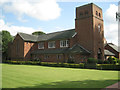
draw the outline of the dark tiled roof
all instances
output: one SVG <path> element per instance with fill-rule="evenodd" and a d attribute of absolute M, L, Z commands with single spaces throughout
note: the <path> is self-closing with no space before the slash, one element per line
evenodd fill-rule
<path fill-rule="evenodd" d="M 71 48 L 66 48 L 52 49 L 46 49 L 33 51 L 31 54 L 62 54 L 66 53 L 70 54 L 77 53 L 86 54 L 90 54 L 90 52 L 89 51 L 85 49 L 81 46 L 77 44 L 75 45 Z"/>
<path fill-rule="evenodd" d="M 115 56 L 116 55 L 108 50 L 104 50 L 104 54 L 107 55 L 111 56 Z"/>
<path fill-rule="evenodd" d="M 77 53 L 86 54 L 90 54 L 90 52 L 86 49 L 81 46 L 82 45 L 76 44 L 71 48 L 69 48 L 68 53 Z"/>
<path fill-rule="evenodd" d="M 59 49 L 46 49 L 40 50 L 36 50 L 30 53 L 33 54 L 61 54 L 65 53 L 68 49 L 69 48 L 61 48 Z"/>
<path fill-rule="evenodd" d="M 29 41 L 36 42 L 38 37 L 38 36 L 28 34 L 22 33 L 18 33 L 24 41 Z"/>
<path fill-rule="evenodd" d="M 112 43 L 108 43 L 108 45 L 118 52 L 120 52 L 120 49 L 119 51 L 118 46 L 116 46 L 116 45 Z"/>
<path fill-rule="evenodd" d="M 42 41 L 52 40 L 56 40 L 67 39 L 72 38 L 72 37 L 75 33 L 75 29 L 72 29 L 68 30 L 57 32 L 45 34 L 37 36 L 33 35 L 26 34 L 24 33 L 17 33 L 24 39 L 22 40 L 29 41 L 35 41 L 33 42 Z"/>

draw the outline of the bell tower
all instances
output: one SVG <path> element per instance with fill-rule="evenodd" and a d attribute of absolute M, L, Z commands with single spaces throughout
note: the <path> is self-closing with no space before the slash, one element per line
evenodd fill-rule
<path fill-rule="evenodd" d="M 77 33 L 77 43 L 78 43 L 91 52 L 91 53 L 90 57 L 102 60 L 104 60 L 104 31 L 103 20 L 102 9 L 96 5 L 92 3 L 89 4 L 85 5 L 84 5 L 76 8 L 76 14 L 75 25 L 75 29 Z"/>

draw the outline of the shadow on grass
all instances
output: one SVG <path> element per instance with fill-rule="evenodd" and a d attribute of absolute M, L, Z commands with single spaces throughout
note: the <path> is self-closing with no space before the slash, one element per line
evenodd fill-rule
<path fill-rule="evenodd" d="M 57 89 L 58 90 L 58 88 L 77 88 L 85 89 L 90 90 L 90 88 L 94 89 L 93 88 L 96 90 L 96 89 L 99 90 L 102 88 L 104 88 L 117 82 L 119 81 L 117 80 L 85 80 L 83 81 L 63 81 L 55 82 L 47 83 L 43 83 L 37 84 L 33 86 L 30 86 L 20 87 L 16 89 L 19 90 L 24 89 L 31 90 L 39 88 L 50 88 L 48 89 L 53 88 L 57 88 Z"/>

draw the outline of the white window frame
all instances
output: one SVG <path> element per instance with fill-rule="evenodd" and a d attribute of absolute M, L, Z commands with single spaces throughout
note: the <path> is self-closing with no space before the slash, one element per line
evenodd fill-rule
<path fill-rule="evenodd" d="M 38 49 L 44 49 L 44 42 L 39 42 L 38 45 Z M 40 45 L 41 45 L 41 46 L 40 47 Z"/>
<path fill-rule="evenodd" d="M 55 48 L 55 41 L 49 41 L 48 44 L 48 48 L 53 48 Z M 53 46 L 51 47 L 50 46 L 50 44 L 53 44 Z"/>
<path fill-rule="evenodd" d="M 60 47 L 68 47 L 69 45 L 69 44 L 68 40 L 61 40 L 60 43 Z"/>

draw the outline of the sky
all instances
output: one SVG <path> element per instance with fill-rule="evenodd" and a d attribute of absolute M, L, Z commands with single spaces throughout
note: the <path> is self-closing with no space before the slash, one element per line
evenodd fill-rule
<path fill-rule="evenodd" d="M 103 1 L 99 0 L 99 2 L 94 0 L 84 0 L 84 2 L 81 1 L 83 0 L 1 0 L 0 3 L 0 31 L 5 30 L 9 31 L 11 35 L 15 36 L 18 32 L 21 32 L 30 34 L 33 32 L 38 31 L 42 31 L 46 33 L 50 33 L 53 32 L 66 30 L 75 28 L 75 8 L 89 3 L 93 3 L 97 5 L 102 8 L 103 12 L 104 28 L 104 35 L 108 43 L 112 43 L 111 42 L 117 45 L 118 45 L 118 21 L 116 21 L 116 17 L 115 13 L 118 12 L 118 0 L 111 0 L 111 2 L 104 0 Z"/>

